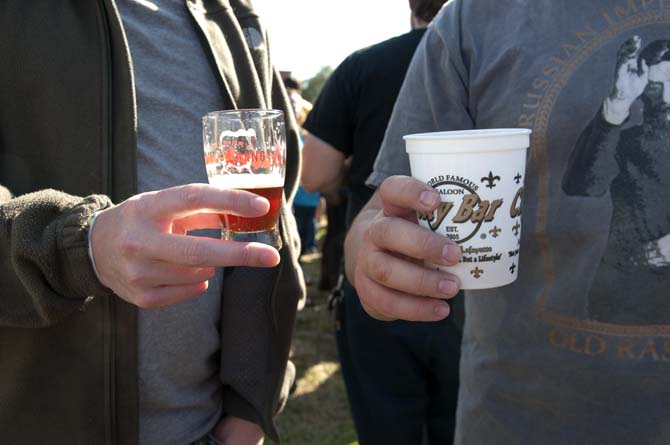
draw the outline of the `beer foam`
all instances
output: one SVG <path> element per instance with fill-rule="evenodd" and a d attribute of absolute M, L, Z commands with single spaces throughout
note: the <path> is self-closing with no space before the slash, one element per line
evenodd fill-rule
<path fill-rule="evenodd" d="M 256 137 L 256 131 L 252 128 L 247 129 L 227 130 L 221 131 L 219 138 L 221 142 L 226 138 L 237 138 L 241 136 L 248 139 L 252 137 Z"/>
<path fill-rule="evenodd" d="M 254 128 L 251 128 L 247 129 L 240 129 L 232 131 L 233 130 L 225 130 L 221 132 L 222 137 L 223 136 L 245 136 L 247 137 L 256 136 L 256 132 Z"/>
<path fill-rule="evenodd" d="M 262 174 L 252 174 L 246 173 L 232 174 L 214 175 L 209 177 L 209 184 L 226 188 L 237 189 L 255 189 L 266 188 L 283 187 L 284 183 L 284 179 L 282 175 L 278 173 Z"/>

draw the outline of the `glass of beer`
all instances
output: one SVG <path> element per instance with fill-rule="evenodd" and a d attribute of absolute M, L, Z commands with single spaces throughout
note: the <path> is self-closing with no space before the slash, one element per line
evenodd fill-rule
<path fill-rule="evenodd" d="M 285 171 L 286 141 L 283 111 L 267 109 L 243 109 L 210 112 L 203 117 L 203 141 L 206 167 L 209 183 L 229 188 L 246 190 L 264 197 L 270 202 L 269 212 L 261 217 L 250 218 L 228 213 L 220 215 L 222 226 L 222 238 L 229 240 L 266 243 L 280 250 L 282 243 L 278 228 L 279 211 L 282 199 Z"/>

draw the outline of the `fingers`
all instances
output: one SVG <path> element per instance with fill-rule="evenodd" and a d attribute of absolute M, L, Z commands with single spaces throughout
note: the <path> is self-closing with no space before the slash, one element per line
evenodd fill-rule
<path fill-rule="evenodd" d="M 155 192 L 142 194 L 128 200 L 133 210 L 143 213 L 150 218 L 162 220 L 167 218 L 171 221 L 175 219 L 186 217 L 197 212 L 218 212 L 233 213 L 243 216 L 252 217 L 264 215 L 269 209 L 269 201 L 253 193 L 241 190 L 226 189 L 206 184 L 189 184 Z"/>
<path fill-rule="evenodd" d="M 121 247 L 129 257 L 140 255 L 145 258 L 192 267 L 219 267 L 238 266 L 261 267 L 275 267 L 279 262 L 280 258 L 277 250 L 270 246 L 258 243 L 248 243 L 225 241 L 210 238 L 178 235 L 155 232 L 150 235 L 150 239 L 138 240 L 140 239 L 126 240 Z"/>
<path fill-rule="evenodd" d="M 388 254 L 382 251 L 374 251 L 367 255 L 361 267 L 367 271 L 366 276 L 380 285 L 402 293 L 443 299 L 454 297 L 458 292 L 460 284 L 457 278 L 450 274 L 401 259 Z"/>
<path fill-rule="evenodd" d="M 356 280 L 357 288 L 363 307 L 369 315 L 380 320 L 390 320 L 401 319 L 411 321 L 436 321 L 447 317 L 450 311 L 449 305 L 445 302 L 437 299 L 400 292 L 380 285 L 363 274 L 357 273 Z"/>
<path fill-rule="evenodd" d="M 432 211 L 437 207 L 440 202 L 440 197 L 437 191 L 436 191 L 424 183 L 413 178 L 405 176 L 394 176 L 385 180 L 379 188 L 379 195 L 382 201 L 382 207 L 385 216 L 406 216 L 417 211 Z"/>
<path fill-rule="evenodd" d="M 370 242 L 380 249 L 396 252 L 408 257 L 448 266 L 456 264 L 460 259 L 461 251 L 459 246 L 445 237 L 403 219 L 395 218 L 379 218 L 370 223 L 366 236 Z"/>
<path fill-rule="evenodd" d="M 619 57 L 620 63 L 625 63 L 631 60 L 636 60 L 641 49 L 641 38 L 638 36 L 633 36 L 627 40 L 623 43 L 619 50 Z"/>
<path fill-rule="evenodd" d="M 123 299 L 141 307 L 154 307 L 170 305 L 197 296 L 207 288 L 207 282 L 213 274 L 213 268 L 219 266 L 275 267 L 280 261 L 279 253 L 273 247 L 257 243 L 240 243 L 209 238 L 184 235 L 190 230 L 221 226 L 217 212 L 225 211 L 250 216 L 260 216 L 268 211 L 269 204 L 267 200 L 249 192 L 223 189 L 205 184 L 193 184 L 138 195 L 99 213 L 91 233 L 91 247 L 101 281 Z"/>
<path fill-rule="evenodd" d="M 617 62 L 617 71 L 624 68 L 625 72 L 637 75 L 641 75 L 645 73 L 646 63 L 644 60 L 640 60 L 639 57 L 642 47 L 642 39 L 638 36 L 633 36 L 624 42 L 618 51 Z"/>
<path fill-rule="evenodd" d="M 360 220 L 359 224 L 366 224 L 360 235 L 353 272 L 355 285 L 364 308 L 373 317 L 385 320 L 400 319 L 415 321 L 434 321 L 446 317 L 449 312 L 448 304 L 441 300 L 456 296 L 460 286 L 458 279 L 450 274 L 421 265 L 425 262 L 448 266 L 458 263 L 461 255 L 460 247 L 446 238 L 418 225 L 416 221 L 416 212 L 433 212 L 440 203 L 440 194 L 429 186 L 411 177 L 395 176 L 388 179 L 379 187 L 374 208 L 382 208 L 377 214 Z"/>
<path fill-rule="evenodd" d="M 215 274 L 215 267 L 192 267 L 170 264 L 159 261 L 145 263 L 141 268 L 135 265 L 129 266 L 126 272 L 129 284 L 137 288 L 155 287 L 164 286 L 178 286 L 190 284 L 195 284 L 210 280 Z"/>

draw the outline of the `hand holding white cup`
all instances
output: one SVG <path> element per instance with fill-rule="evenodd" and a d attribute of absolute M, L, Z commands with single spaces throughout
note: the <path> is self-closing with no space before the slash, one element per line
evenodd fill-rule
<path fill-rule="evenodd" d="M 458 276 L 462 289 L 481 289 L 499 287 L 512 283 L 518 277 L 520 239 L 521 235 L 521 208 L 524 185 L 526 157 L 531 131 L 527 129 L 491 129 L 439 132 L 408 135 L 404 137 L 409 158 L 412 176 L 437 190 L 440 194 L 442 202 L 434 212 L 418 214 L 419 224 L 458 243 L 461 249 L 461 260 L 457 265 L 448 267 L 433 265 Z"/>

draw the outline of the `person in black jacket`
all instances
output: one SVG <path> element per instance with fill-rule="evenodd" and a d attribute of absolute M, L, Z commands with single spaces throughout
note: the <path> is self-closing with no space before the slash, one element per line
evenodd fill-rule
<path fill-rule="evenodd" d="M 75 2 L 55 7 L 50 1 L 25 2 L 10 0 L 0 6 L 0 58 L 8 62 L 0 72 L 0 405 L 2 443 L 141 444 L 204 444 L 219 440 L 236 444 L 259 444 L 265 434 L 278 441 L 273 419 L 285 400 L 295 371 L 287 363 L 294 316 L 305 289 L 297 262 L 298 239 L 290 207 L 299 169 L 298 133 L 286 92 L 269 56 L 264 29 L 248 0 L 128 1 Z M 286 184 L 279 225 L 284 247 L 279 252 L 269 246 L 220 241 L 217 213 L 226 211 L 259 216 L 268 210 L 268 202 L 254 194 L 207 185 L 200 118 L 208 111 L 238 108 L 276 108 L 284 110 L 288 136 Z"/>

